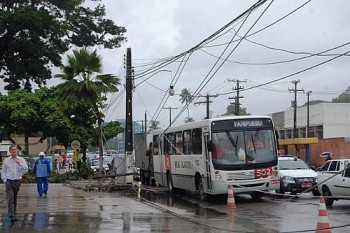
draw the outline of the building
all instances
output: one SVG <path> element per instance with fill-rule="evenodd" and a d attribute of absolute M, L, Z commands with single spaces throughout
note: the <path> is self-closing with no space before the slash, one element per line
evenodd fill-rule
<path fill-rule="evenodd" d="M 309 128 L 308 137 L 314 137 L 318 139 L 318 143 L 310 145 L 310 150 L 311 164 L 317 166 L 323 165 L 324 159 L 320 157 L 320 154 L 325 151 L 329 151 L 333 153 L 333 158 L 350 158 L 350 103 L 319 103 L 321 104 L 309 105 L 309 116 L 307 116 L 307 106 L 299 107 L 297 108 L 296 131 L 297 138 L 307 138 L 307 123 L 309 119 Z M 279 134 L 279 139 L 292 139 L 294 134 L 294 109 L 289 109 L 283 112 L 272 113 L 272 117 Z M 289 154 L 297 154 L 296 148 L 291 144 L 288 148 Z M 302 158 L 306 157 L 304 149 L 301 145 L 299 153 Z"/>
<path fill-rule="evenodd" d="M 125 134 L 123 133 L 121 133 L 116 137 L 115 142 L 117 146 L 117 149 L 118 153 L 125 153 Z M 144 132 L 144 126 L 143 122 L 137 121 L 133 121 L 133 125 L 132 126 L 133 130 L 133 134 Z M 121 125 L 124 129 L 126 123 L 125 119 L 117 119 L 118 123 L 119 121 Z"/>

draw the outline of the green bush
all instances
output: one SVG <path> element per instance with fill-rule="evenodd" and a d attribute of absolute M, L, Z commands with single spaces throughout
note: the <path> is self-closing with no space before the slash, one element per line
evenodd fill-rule
<path fill-rule="evenodd" d="M 82 164 L 80 165 L 80 169 L 78 172 L 77 170 L 73 171 L 68 171 L 64 173 L 61 174 L 54 171 L 50 174 L 49 178 L 49 182 L 52 183 L 68 183 L 69 181 L 76 180 L 87 179 L 91 178 L 94 174 L 94 173 L 90 167 L 86 164 Z M 28 172 L 27 174 L 23 176 L 23 183 L 34 183 L 36 182 L 35 178 L 35 174 L 32 172 Z"/>

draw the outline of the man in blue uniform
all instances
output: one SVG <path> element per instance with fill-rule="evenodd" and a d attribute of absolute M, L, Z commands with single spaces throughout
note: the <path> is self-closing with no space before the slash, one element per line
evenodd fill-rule
<path fill-rule="evenodd" d="M 45 158 L 45 154 L 44 152 L 40 152 L 39 155 L 39 159 L 36 160 L 34 165 L 33 172 L 34 172 L 36 176 L 37 188 L 38 193 L 40 197 L 44 194 L 45 195 L 47 195 L 48 189 L 48 176 L 50 175 L 51 171 L 49 161 L 48 162 Z"/>

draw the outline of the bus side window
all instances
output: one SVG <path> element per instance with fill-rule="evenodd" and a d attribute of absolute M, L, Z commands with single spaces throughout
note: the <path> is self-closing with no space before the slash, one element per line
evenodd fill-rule
<path fill-rule="evenodd" d="M 188 154 L 187 155 L 192 153 L 192 145 L 191 130 L 188 130 L 183 132 L 184 146 L 184 154 Z"/>
<path fill-rule="evenodd" d="M 159 144 L 160 146 L 159 140 L 159 136 L 157 135 L 153 137 L 153 155 L 158 155 L 159 153 Z"/>
<path fill-rule="evenodd" d="M 183 152 L 183 143 L 182 132 L 176 132 L 175 135 L 175 145 L 176 149 L 175 154 L 182 154 Z"/>
<path fill-rule="evenodd" d="M 193 154 L 202 154 L 202 132 L 201 128 L 197 128 L 192 130 L 192 144 L 193 142 L 192 150 Z"/>
<path fill-rule="evenodd" d="M 174 133 L 169 133 L 164 136 L 164 155 L 169 154 L 169 155 L 173 155 L 174 153 L 175 140 L 174 139 Z"/>

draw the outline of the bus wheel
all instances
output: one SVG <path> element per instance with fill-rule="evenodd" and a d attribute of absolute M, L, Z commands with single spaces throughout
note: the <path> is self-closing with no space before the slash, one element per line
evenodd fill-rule
<path fill-rule="evenodd" d="M 173 182 L 171 176 L 171 175 L 169 172 L 167 175 L 167 184 L 169 192 L 172 193 L 174 188 L 173 186 Z"/>
<path fill-rule="evenodd" d="M 203 180 L 200 180 L 199 187 L 199 197 L 201 201 L 206 201 L 207 199 L 207 195 L 204 190 L 204 185 L 202 181 Z"/>

